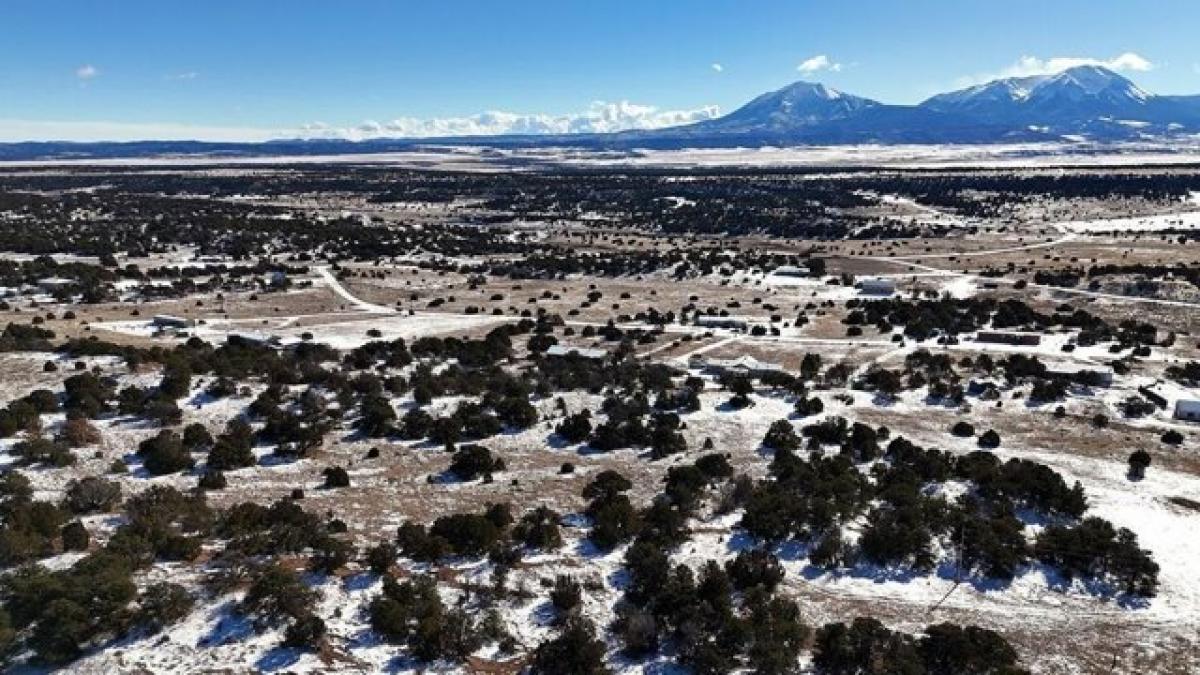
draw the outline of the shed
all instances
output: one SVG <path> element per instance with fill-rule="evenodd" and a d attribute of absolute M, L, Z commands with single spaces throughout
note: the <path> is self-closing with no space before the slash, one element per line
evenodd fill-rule
<path fill-rule="evenodd" d="M 1200 400 L 1186 399 L 1181 399 L 1176 402 L 1174 414 L 1175 419 L 1187 421 L 1200 421 Z"/>

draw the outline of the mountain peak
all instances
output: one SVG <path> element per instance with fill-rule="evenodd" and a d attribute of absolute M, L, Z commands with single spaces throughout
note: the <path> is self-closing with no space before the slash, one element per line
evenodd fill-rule
<path fill-rule="evenodd" d="M 798 80 L 772 93 L 779 95 L 798 97 L 804 97 L 828 100 L 835 100 L 846 96 L 841 91 L 828 87 L 824 84 Z"/>
<path fill-rule="evenodd" d="M 1097 96 L 1107 91 L 1136 100 L 1146 100 L 1151 96 L 1125 77 L 1107 68 L 1096 65 L 1080 65 L 1062 71 L 1056 74 L 1045 77 L 1038 87 L 1073 87 L 1089 96 Z"/>
<path fill-rule="evenodd" d="M 1029 124 L 1042 127 L 1072 120 L 1098 119 L 1104 117 L 1137 119 L 1156 98 L 1138 87 L 1125 77 L 1105 67 L 1092 64 L 1083 64 L 1050 74 L 998 79 L 971 87 L 935 96 L 920 105 L 941 112 L 962 114 L 994 122 Z"/>
<path fill-rule="evenodd" d="M 785 136 L 819 125 L 848 118 L 860 111 L 882 105 L 875 101 L 848 94 L 822 84 L 800 80 L 759 96 L 722 118 L 695 124 L 687 127 L 688 133 L 758 133 L 776 136 Z"/>

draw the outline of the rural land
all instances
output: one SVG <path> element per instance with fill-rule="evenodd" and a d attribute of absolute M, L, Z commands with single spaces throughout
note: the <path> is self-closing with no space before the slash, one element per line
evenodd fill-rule
<path fill-rule="evenodd" d="M 1196 673 L 1200 665 L 1200 166 L 1183 162 L 907 160 L 872 164 L 857 153 L 810 165 L 647 153 L 639 159 L 493 150 L 429 150 L 380 158 L 30 162 L 0 167 L 0 514 L 0 643 L 12 672 L 236 672 L 707 673 Z"/>

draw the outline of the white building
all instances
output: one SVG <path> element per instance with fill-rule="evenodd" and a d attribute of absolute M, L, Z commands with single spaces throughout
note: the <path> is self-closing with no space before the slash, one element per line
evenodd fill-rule
<path fill-rule="evenodd" d="M 38 280 L 37 285 L 43 292 L 52 293 L 61 289 L 69 288 L 75 285 L 75 280 L 61 277 L 48 277 Z"/>
<path fill-rule="evenodd" d="M 782 372 L 784 367 L 774 363 L 761 361 L 749 355 L 745 355 L 731 359 L 707 359 L 700 355 L 694 355 L 689 360 L 689 367 L 699 369 L 718 374 L 730 373 L 759 376 L 765 373 Z"/>
<path fill-rule="evenodd" d="M 1200 420 L 1200 400 L 1181 399 L 1176 402 L 1174 414 L 1175 419 L 1195 422 Z"/>
<path fill-rule="evenodd" d="M 789 266 L 781 266 L 774 269 L 773 274 L 777 276 L 798 277 L 808 277 L 810 273 L 807 268 L 799 266 Z"/>
<path fill-rule="evenodd" d="M 546 356 L 557 357 L 564 357 L 572 354 L 576 354 L 586 359 L 593 360 L 602 360 L 608 356 L 607 350 L 592 348 L 581 348 L 557 344 L 549 347 L 545 352 Z"/>

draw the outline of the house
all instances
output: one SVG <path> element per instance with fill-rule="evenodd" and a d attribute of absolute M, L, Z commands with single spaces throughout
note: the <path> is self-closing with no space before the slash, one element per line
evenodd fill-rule
<path fill-rule="evenodd" d="M 1180 420 L 1197 422 L 1200 421 L 1200 400 L 1181 399 L 1176 402 L 1174 414 L 1174 418 Z"/>
<path fill-rule="evenodd" d="M 704 370 L 718 375 L 727 374 L 735 374 L 751 376 L 761 376 L 768 373 L 783 372 L 783 367 L 776 364 L 759 360 L 749 355 L 745 355 L 731 359 L 706 359 L 700 355 L 694 355 L 689 360 L 689 367 Z"/>
<path fill-rule="evenodd" d="M 695 325 L 708 328 L 724 328 L 744 331 L 749 329 L 749 324 L 746 320 L 728 316 L 716 316 L 698 315 L 695 319 Z"/>
<path fill-rule="evenodd" d="M 856 284 L 863 294 L 889 296 L 894 294 L 896 290 L 896 285 L 894 281 L 890 279 L 865 279 Z"/>
<path fill-rule="evenodd" d="M 1032 333 L 1002 332 L 998 331 L 979 331 L 976 336 L 976 342 L 1026 346 L 1036 346 L 1041 344 L 1041 335 Z"/>
<path fill-rule="evenodd" d="M 156 327 L 165 329 L 172 328 L 188 328 L 196 326 L 195 320 L 171 315 L 154 315 L 151 322 Z"/>
<path fill-rule="evenodd" d="M 552 345 L 546 350 L 545 355 L 551 357 L 565 357 L 569 355 L 574 354 L 589 360 L 602 360 L 608 356 L 608 351 L 603 349 L 589 348 L 580 348 L 563 345 Z"/>

